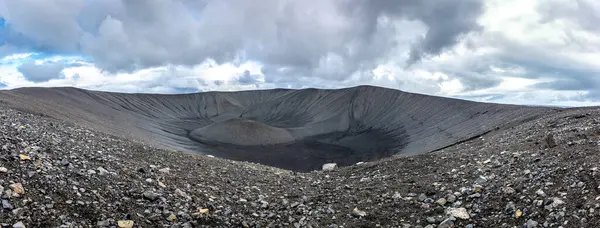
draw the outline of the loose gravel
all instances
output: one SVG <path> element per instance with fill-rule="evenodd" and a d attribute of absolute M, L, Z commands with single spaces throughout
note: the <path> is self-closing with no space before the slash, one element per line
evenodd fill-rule
<path fill-rule="evenodd" d="M 472 140 L 427 155 L 399 156 L 350 166 L 306 173 L 299 173 L 246 162 L 239 162 L 160 149 L 46 117 L 13 110 L 0 105 L 0 226 L 5 227 L 425 227 L 595 227 L 600 223 L 600 190 L 598 180 L 600 170 L 600 108 L 567 109 L 510 128 L 497 130 Z"/>

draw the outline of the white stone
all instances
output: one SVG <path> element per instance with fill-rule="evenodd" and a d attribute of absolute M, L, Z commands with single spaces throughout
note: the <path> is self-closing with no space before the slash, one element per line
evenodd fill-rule
<path fill-rule="evenodd" d="M 367 213 L 363 211 L 358 209 L 359 208 L 354 208 L 352 212 L 352 213 L 354 216 L 363 217 L 367 215 Z"/>
<path fill-rule="evenodd" d="M 326 163 L 328 164 L 324 164 L 322 167 L 322 170 L 325 171 L 329 171 L 333 170 L 337 168 L 337 164 L 335 163 Z"/>
<path fill-rule="evenodd" d="M 99 175 L 105 175 L 109 173 L 107 170 L 102 167 L 98 167 L 97 169 L 99 173 Z"/>
<path fill-rule="evenodd" d="M 540 196 L 544 197 L 546 195 L 544 191 L 542 189 L 538 189 L 536 192 L 537 195 Z"/>
<path fill-rule="evenodd" d="M 465 220 L 470 218 L 470 216 L 469 214 L 465 208 L 449 208 L 446 210 L 446 214 L 456 218 L 462 219 L 466 219 Z"/>
<path fill-rule="evenodd" d="M 169 173 L 170 172 L 170 168 L 161 168 L 163 169 L 159 169 L 159 172 L 165 173 Z"/>
<path fill-rule="evenodd" d="M 26 228 L 26 227 L 23 222 L 18 222 L 14 224 L 13 227 L 14 228 Z"/>

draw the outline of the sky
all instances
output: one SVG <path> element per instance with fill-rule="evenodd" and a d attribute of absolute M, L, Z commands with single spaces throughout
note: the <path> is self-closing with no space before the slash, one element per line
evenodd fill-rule
<path fill-rule="evenodd" d="M 368 85 L 397 89 L 409 92 L 486 102 L 537 105 L 578 106 L 600 105 L 600 2 L 591 0 L 289 0 L 13 0 L 0 0 L 0 89 L 39 86 L 43 87 L 70 86 L 95 90 L 138 93 L 187 93 L 207 91 L 227 91 L 281 88 L 339 88 Z"/>

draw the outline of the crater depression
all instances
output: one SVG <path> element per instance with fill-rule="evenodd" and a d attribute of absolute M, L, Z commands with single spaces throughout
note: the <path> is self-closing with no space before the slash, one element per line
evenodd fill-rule
<path fill-rule="evenodd" d="M 55 88 L 23 88 L 0 92 L 0 101 L 6 103 L 15 108 L 46 115 L 122 137 L 129 138 L 159 147 L 178 150 L 189 153 L 207 154 L 229 159 L 254 162 L 297 171 L 319 170 L 324 163 L 334 162 L 343 167 L 363 161 L 371 161 L 398 154 L 414 155 L 434 151 L 480 135 L 498 128 L 521 122 L 552 110 L 548 108 L 483 103 L 409 93 L 397 90 L 368 86 L 331 90 L 311 89 L 279 89 L 232 92 L 209 92 L 173 95 L 116 93 L 93 91 L 67 87 Z"/>

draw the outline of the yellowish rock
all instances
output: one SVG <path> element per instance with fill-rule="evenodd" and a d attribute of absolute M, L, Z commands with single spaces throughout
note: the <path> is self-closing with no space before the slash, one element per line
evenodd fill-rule
<path fill-rule="evenodd" d="M 519 208 L 515 213 L 515 217 L 518 218 L 522 216 L 522 212 Z"/>
<path fill-rule="evenodd" d="M 482 186 L 477 184 L 476 183 L 473 187 L 473 191 L 476 193 L 477 193 L 481 192 L 482 188 Z"/>
<path fill-rule="evenodd" d="M 14 183 L 9 186 L 12 190 L 15 193 L 19 195 L 23 195 L 25 192 L 25 191 L 21 183 Z"/>
<path fill-rule="evenodd" d="M 32 159 L 28 156 L 24 154 L 20 154 L 19 156 L 20 160 L 30 160 Z"/>
<path fill-rule="evenodd" d="M 170 214 L 167 218 L 168 221 L 175 222 L 177 219 L 176 215 L 174 214 Z"/>
<path fill-rule="evenodd" d="M 118 227 L 123 228 L 132 228 L 134 224 L 134 221 L 132 220 L 119 220 L 117 223 Z"/>
<path fill-rule="evenodd" d="M 199 211 L 192 214 L 193 215 L 195 215 L 204 214 L 209 212 L 209 209 L 205 208 L 199 208 Z"/>

